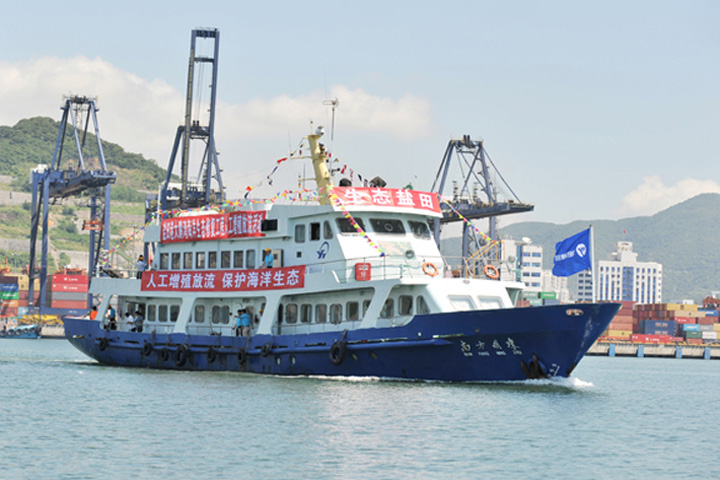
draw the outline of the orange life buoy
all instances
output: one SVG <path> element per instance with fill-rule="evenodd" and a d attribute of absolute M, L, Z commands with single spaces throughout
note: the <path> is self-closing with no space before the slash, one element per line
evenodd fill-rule
<path fill-rule="evenodd" d="M 422 264 L 422 269 L 423 273 L 432 277 L 436 276 L 438 273 L 438 269 L 434 264 L 429 262 L 426 262 Z"/>
<path fill-rule="evenodd" d="M 483 270 L 486 276 L 489 278 L 494 280 L 499 278 L 500 276 L 499 270 L 494 266 L 488 264 L 487 266 L 486 264 Z"/>

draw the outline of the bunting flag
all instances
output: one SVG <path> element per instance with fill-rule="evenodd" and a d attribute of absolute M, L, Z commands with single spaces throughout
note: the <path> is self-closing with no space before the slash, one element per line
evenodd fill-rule
<path fill-rule="evenodd" d="M 491 238 L 477 228 L 466 218 L 455 209 L 451 203 L 446 200 L 442 198 L 442 197 L 438 192 L 438 200 L 444 203 L 449 206 L 454 213 L 477 233 L 484 241 L 490 244 L 495 244 L 499 242 Z"/>
<path fill-rule="evenodd" d="M 330 189 L 327 195 L 341 210 L 344 216 L 361 236 L 373 247 L 378 251 L 381 257 L 385 256 L 385 252 L 378 244 L 373 241 L 356 221 L 345 207 L 337 195 Z"/>

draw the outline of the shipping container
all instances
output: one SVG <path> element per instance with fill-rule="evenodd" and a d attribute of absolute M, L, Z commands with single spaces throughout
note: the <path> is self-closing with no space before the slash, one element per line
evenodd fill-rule
<path fill-rule="evenodd" d="M 620 330 L 608 329 L 607 332 L 607 336 L 612 337 L 628 338 L 633 334 L 632 330 Z"/>
<path fill-rule="evenodd" d="M 55 308 L 78 309 L 87 309 L 87 301 L 80 302 L 78 301 L 59 300 L 55 300 L 51 302 L 51 308 Z"/>
<path fill-rule="evenodd" d="M 702 331 L 704 332 L 701 332 L 703 340 L 716 340 L 718 337 L 718 333 L 714 331 Z"/>
<path fill-rule="evenodd" d="M 88 284 L 72 283 L 57 283 L 53 282 L 50 290 L 54 292 L 88 292 Z"/>
<path fill-rule="evenodd" d="M 700 326 L 696 324 L 683 324 L 682 327 L 681 327 L 684 332 L 693 331 L 700 331 Z"/>
<path fill-rule="evenodd" d="M 697 323 L 701 325 L 712 325 L 716 323 L 717 323 L 718 318 L 710 316 L 710 317 L 699 318 L 697 319 Z"/>
<path fill-rule="evenodd" d="M 688 331 L 684 332 L 684 337 L 687 339 L 698 339 L 702 338 L 702 332 L 698 331 Z"/>

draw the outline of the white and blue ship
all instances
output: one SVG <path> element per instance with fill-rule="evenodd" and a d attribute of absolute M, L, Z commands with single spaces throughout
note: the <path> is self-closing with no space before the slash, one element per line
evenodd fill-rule
<path fill-rule="evenodd" d="M 524 284 L 491 278 L 454 278 L 432 237 L 428 222 L 442 216 L 437 195 L 404 189 L 337 187 L 331 184 L 320 132 L 308 135 L 319 195 L 315 202 L 295 202 L 287 205 L 256 203 L 221 212 L 188 211 L 170 218 L 158 219 L 146 228 L 144 241 L 155 251 L 150 267 L 137 278 L 92 277 L 90 291 L 101 298 L 97 319 L 64 318 L 66 336 L 75 347 L 103 364 L 148 368 L 248 372 L 265 374 L 380 377 L 449 381 L 501 381 L 568 376 L 618 311 L 618 304 L 580 304 L 517 308 Z M 237 336 L 234 317 L 243 309 L 253 318 L 250 337 Z M 265 249 L 272 251 L 273 267 L 262 266 Z M 127 312 L 134 316 L 142 316 L 142 329 L 137 322 L 123 322 Z M 118 316 L 112 329 L 107 314 L 112 304 Z"/>

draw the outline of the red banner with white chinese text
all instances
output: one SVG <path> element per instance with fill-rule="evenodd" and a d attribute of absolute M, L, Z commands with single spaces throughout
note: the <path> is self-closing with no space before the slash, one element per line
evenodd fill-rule
<path fill-rule="evenodd" d="M 177 271 L 157 270 L 142 272 L 141 291 L 166 291 L 189 292 L 214 291 L 252 291 L 303 288 L 305 271 L 306 267 L 304 265 L 291 267 L 238 270 Z"/>
<path fill-rule="evenodd" d="M 262 236 L 261 228 L 262 222 L 266 217 L 266 211 L 239 211 L 223 214 L 189 216 L 164 219 L 161 225 L 161 243 L 183 242 L 257 236 Z"/>
<path fill-rule="evenodd" d="M 410 208 L 430 211 L 436 213 L 441 212 L 437 194 L 412 190 L 397 189 L 375 188 L 333 187 L 332 191 L 338 198 L 345 208 L 357 206 L 389 207 L 398 208 Z"/>

